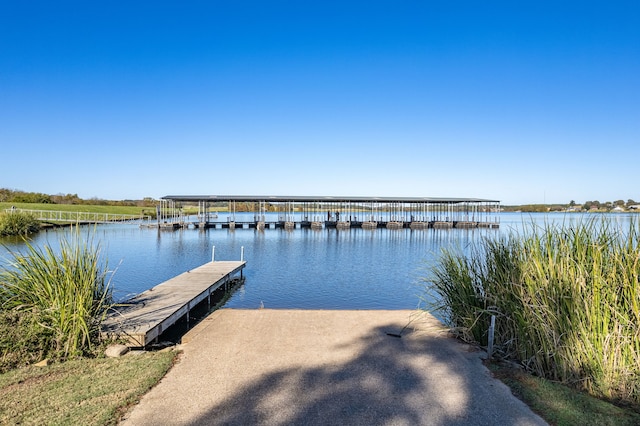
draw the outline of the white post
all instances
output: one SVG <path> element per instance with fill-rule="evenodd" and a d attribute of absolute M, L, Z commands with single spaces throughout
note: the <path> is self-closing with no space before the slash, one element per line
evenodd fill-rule
<path fill-rule="evenodd" d="M 244 246 L 241 246 L 241 261 L 244 261 Z"/>
<path fill-rule="evenodd" d="M 495 315 L 491 315 L 491 321 L 489 329 L 488 342 L 488 357 L 491 358 L 492 356 L 494 339 L 495 325 Z"/>
<path fill-rule="evenodd" d="M 214 262 L 215 260 L 215 246 L 213 246 L 212 249 L 212 260 L 210 261 Z"/>

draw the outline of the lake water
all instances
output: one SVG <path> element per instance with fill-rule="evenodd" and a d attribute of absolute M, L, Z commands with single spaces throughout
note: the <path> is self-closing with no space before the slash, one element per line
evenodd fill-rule
<path fill-rule="evenodd" d="M 259 308 L 340 309 L 412 309 L 423 306 L 422 279 L 442 248 L 459 246 L 463 248 L 485 236 L 501 235 L 513 229 L 522 230 L 522 221 L 542 223 L 579 220 L 585 215 L 500 213 L 501 229 L 456 229 L 396 230 L 378 229 L 374 230 L 352 229 L 347 230 L 269 229 L 262 231 L 251 229 L 210 229 L 206 230 L 184 229 L 173 231 L 141 228 L 131 224 L 118 224 L 81 227 L 82 234 L 100 245 L 112 273 L 111 281 L 118 299 L 125 299 L 152 287 L 170 278 L 211 260 L 215 246 L 215 260 L 240 260 L 242 246 L 247 265 L 244 271 L 245 282 L 230 298 L 224 306 L 234 308 Z M 71 235 L 68 227 L 39 233 L 32 238 L 35 246 L 48 245 L 59 247 L 59 239 Z M 8 240 L 0 240 L 0 262 L 6 262 L 8 250 L 21 250 L 23 244 Z M 631 215 L 611 215 L 621 222 L 628 222 Z"/>

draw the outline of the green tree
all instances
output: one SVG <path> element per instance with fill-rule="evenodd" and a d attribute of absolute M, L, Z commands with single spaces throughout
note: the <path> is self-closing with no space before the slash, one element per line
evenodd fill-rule
<path fill-rule="evenodd" d="M 56 194 L 56 195 L 52 197 L 54 203 L 57 204 L 82 204 L 82 199 L 79 198 L 77 194 Z"/>
<path fill-rule="evenodd" d="M 29 193 L 21 191 L 14 191 L 13 193 L 7 201 L 9 202 L 22 203 L 52 203 L 51 197 L 46 194 L 29 192 Z"/>
<path fill-rule="evenodd" d="M 4 188 L 0 188 L 0 202 L 5 202 L 9 201 L 9 200 L 12 195 L 12 191 L 8 189 Z"/>

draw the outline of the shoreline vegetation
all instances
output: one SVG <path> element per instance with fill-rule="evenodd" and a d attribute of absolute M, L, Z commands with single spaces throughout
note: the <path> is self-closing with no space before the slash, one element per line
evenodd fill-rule
<path fill-rule="evenodd" d="M 38 232 L 41 228 L 42 224 L 36 217 L 29 213 L 21 212 L 8 212 L 0 211 L 0 236 L 17 236 L 19 235 L 24 236 Z"/>
<path fill-rule="evenodd" d="M 76 228 L 72 233 L 71 239 L 61 239 L 59 249 L 48 246 L 38 248 L 25 241 L 23 250 L 9 252 L 8 264 L 0 268 L 0 362 L 0 373 L 46 359 L 62 361 L 95 354 L 101 343 L 99 338 L 100 324 L 113 303 L 107 261 L 101 258 L 101 248 L 93 244 L 91 236 L 86 237 Z"/>
<path fill-rule="evenodd" d="M 492 316 L 495 321 L 492 344 L 494 357 L 517 361 L 521 367 L 534 376 L 561 383 L 596 397 L 640 410 L 640 222 L 632 219 L 628 229 L 619 229 L 614 222 L 605 218 L 596 217 L 570 224 L 537 226 L 532 223 L 520 234 L 513 231 L 507 236 L 484 239 L 464 252 L 460 249 L 445 249 L 425 280 L 426 291 L 436 302 L 427 307 L 432 312 L 439 312 L 457 336 L 468 342 L 488 348 Z"/>
<path fill-rule="evenodd" d="M 116 359 L 104 357 L 105 347 L 111 343 L 100 339 L 100 325 L 112 303 L 107 261 L 101 258 L 100 246 L 92 244 L 92 235 L 82 235 L 77 228 L 70 239 L 61 240 L 59 250 L 51 247 L 37 248 L 25 241 L 25 249 L 20 252 L 10 252 L 9 264 L 0 267 L 0 424 L 66 424 L 107 425 L 116 424 L 123 411 L 156 384 L 172 366 L 177 356 L 177 351 L 153 352 Z"/>

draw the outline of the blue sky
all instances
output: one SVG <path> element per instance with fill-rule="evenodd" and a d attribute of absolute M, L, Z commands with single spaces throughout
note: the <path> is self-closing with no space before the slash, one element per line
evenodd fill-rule
<path fill-rule="evenodd" d="M 4 2 L 0 14 L 0 187 L 53 194 L 76 193 L 83 198 L 132 199 L 178 194 L 412 196 L 491 198 L 506 204 L 555 203 L 640 199 L 640 2 L 486 1 L 399 1 L 351 2 L 249 1 L 149 2 Z"/>

